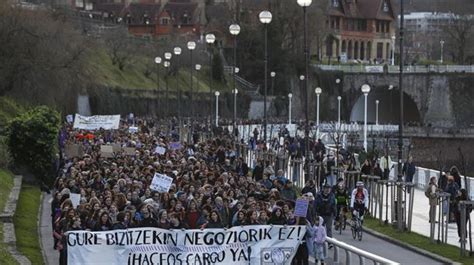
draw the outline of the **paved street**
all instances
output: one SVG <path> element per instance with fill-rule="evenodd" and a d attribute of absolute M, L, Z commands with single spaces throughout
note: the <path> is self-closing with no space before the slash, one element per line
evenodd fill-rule
<path fill-rule="evenodd" d="M 439 264 L 443 264 L 429 258 L 393 244 L 368 234 L 364 232 L 362 241 L 354 240 L 352 237 L 350 228 L 346 226 L 346 230 L 342 232 L 342 236 L 337 233 L 335 234 L 335 238 L 340 241 L 344 242 L 358 248 L 383 257 L 400 263 L 401 264 L 414 264 L 418 265 Z M 345 253 L 342 251 L 340 251 L 341 255 L 340 261 L 345 261 Z M 352 255 L 351 259 L 353 262 L 358 260 L 356 256 Z M 333 257 L 332 256 L 333 251 L 330 251 L 329 256 Z"/>
<path fill-rule="evenodd" d="M 53 243 L 54 244 L 52 236 L 52 226 L 50 212 L 51 214 L 51 202 L 52 198 L 50 194 L 43 193 L 42 210 L 41 214 L 40 227 L 40 238 L 43 252 L 45 255 L 45 261 L 47 265 L 55 265 L 59 264 L 59 252 L 53 248 Z"/>

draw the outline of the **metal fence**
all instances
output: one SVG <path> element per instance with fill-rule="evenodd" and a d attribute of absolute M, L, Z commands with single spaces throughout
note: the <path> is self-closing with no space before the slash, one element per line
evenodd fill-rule
<path fill-rule="evenodd" d="M 323 70 L 334 71 L 341 71 L 351 73 L 381 73 L 385 72 L 392 73 L 399 73 L 399 66 L 383 65 L 375 65 L 356 64 L 352 65 L 315 65 L 313 66 Z M 408 65 L 404 67 L 404 73 L 428 73 L 432 72 L 437 73 L 474 73 L 474 65 L 412 65 L 408 66 Z"/>

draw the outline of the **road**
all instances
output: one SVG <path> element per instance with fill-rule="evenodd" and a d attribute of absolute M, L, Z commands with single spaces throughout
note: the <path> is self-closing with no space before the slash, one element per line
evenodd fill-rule
<path fill-rule="evenodd" d="M 367 233 L 363 233 L 363 241 L 353 240 L 350 228 L 346 226 L 346 230 L 344 230 L 340 236 L 338 232 L 333 235 L 338 240 L 351 245 L 360 249 L 397 262 L 401 264 L 412 264 L 421 265 L 442 264 L 442 263 L 411 251 L 371 235 Z M 352 265 L 359 261 L 356 256 L 352 255 L 351 257 Z M 340 261 L 345 261 L 345 253 L 340 250 L 341 256 Z M 329 257 L 332 257 L 334 251 L 330 250 L 329 253 Z M 327 262 L 333 265 L 332 259 Z"/>

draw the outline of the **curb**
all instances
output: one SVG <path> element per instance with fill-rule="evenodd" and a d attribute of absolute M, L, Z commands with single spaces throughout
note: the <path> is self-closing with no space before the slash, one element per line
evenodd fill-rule
<path fill-rule="evenodd" d="M 22 183 L 22 176 L 18 175 L 14 175 L 14 185 L 10 193 L 9 197 L 2 214 L 2 218 L 0 220 L 3 224 L 3 242 L 7 245 L 7 249 L 9 253 L 19 264 L 26 265 L 31 265 L 31 261 L 25 256 L 19 252 L 16 246 L 16 238 L 14 225 L 13 221 L 13 217 L 15 214 L 18 200 L 21 189 Z"/>
<path fill-rule="evenodd" d="M 423 255 L 443 263 L 444 264 L 462 265 L 460 264 L 462 263 L 455 262 L 449 259 L 433 253 L 422 249 L 411 245 L 396 239 L 390 237 L 378 232 L 366 227 L 362 227 L 364 231 L 371 235 L 379 238 L 404 248 L 408 249 L 421 255 Z"/>
<path fill-rule="evenodd" d="M 43 245 L 43 241 L 41 237 L 41 220 L 43 208 L 43 203 L 44 195 L 43 191 L 40 196 L 40 204 L 37 219 L 37 230 L 39 242 L 41 249 L 42 256 L 43 258 L 43 262 L 46 264 L 48 264 L 47 256 Z"/>

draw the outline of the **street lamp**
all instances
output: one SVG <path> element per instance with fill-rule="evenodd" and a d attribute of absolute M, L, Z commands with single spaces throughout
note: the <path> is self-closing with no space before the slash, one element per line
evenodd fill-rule
<path fill-rule="evenodd" d="M 393 67 L 394 63 L 394 59 L 395 47 L 395 43 L 396 37 L 394 33 L 391 37 L 392 43 L 391 41 L 392 46 L 391 44 L 392 48 L 391 55 L 392 55 L 391 60 L 391 64 Z"/>
<path fill-rule="evenodd" d="M 288 94 L 289 106 L 289 120 L 288 124 L 291 125 L 292 122 L 291 117 L 292 99 L 292 95 L 293 97 L 292 93 L 290 93 Z"/>
<path fill-rule="evenodd" d="M 342 97 L 340 96 L 337 97 L 338 103 L 338 127 L 342 126 L 341 125 L 341 101 Z"/>
<path fill-rule="evenodd" d="M 237 24 L 231 24 L 229 27 L 229 31 L 231 35 L 233 35 L 234 40 L 233 55 L 233 72 L 232 70 L 233 78 L 233 87 L 236 92 L 236 73 L 235 68 L 237 65 L 236 60 L 237 62 L 237 36 L 240 32 L 240 26 Z M 236 94 L 235 92 L 234 99 L 234 106 L 233 125 L 233 132 L 235 131 L 236 123 Z"/>
<path fill-rule="evenodd" d="M 169 89 L 168 84 L 169 73 L 169 69 L 167 69 L 166 78 L 166 113 L 169 113 L 169 110 L 168 105 L 169 107 L 168 93 Z M 170 61 L 172 57 L 172 53 L 170 52 L 165 52 L 164 55 L 165 60 L 169 61 L 168 62 L 167 64 L 166 61 L 163 63 L 165 68 L 171 67 L 170 66 Z"/>
<path fill-rule="evenodd" d="M 219 120 L 218 111 L 219 108 L 218 103 L 218 98 L 220 94 L 220 92 L 219 91 L 215 91 L 214 96 L 215 94 L 216 100 L 216 111 L 215 116 L 216 114 L 215 124 L 217 128 L 218 125 L 218 118 Z"/>
<path fill-rule="evenodd" d="M 163 63 L 165 68 L 167 69 L 166 80 L 166 112 L 169 116 L 169 85 L 168 87 L 169 72 L 168 68 L 170 67 L 170 62 L 168 61 L 166 61 Z M 170 53 L 167 54 L 171 55 Z M 171 59 L 171 56 L 170 57 Z"/>
<path fill-rule="evenodd" d="M 394 88 L 393 85 L 389 85 L 388 89 L 390 92 L 390 112 L 392 116 L 393 114 L 393 104 L 392 100 L 393 101 L 392 97 L 393 89 Z M 392 121 L 390 118 L 390 122 Z"/>
<path fill-rule="evenodd" d="M 315 89 L 316 97 L 317 95 L 316 108 L 316 129 L 317 127 L 316 139 L 319 139 L 319 127 L 320 123 L 319 116 L 319 110 L 320 94 L 322 93 L 322 89 L 320 87 L 316 87 Z"/>
<path fill-rule="evenodd" d="M 367 150 L 367 97 L 370 90 L 371 89 L 369 85 L 365 84 L 361 87 L 362 92 L 364 95 L 364 148 L 366 152 Z"/>
<path fill-rule="evenodd" d="M 274 80 L 276 76 L 276 74 L 273 70 L 270 74 L 271 78 L 272 78 L 271 81 L 272 79 L 271 90 L 272 91 L 271 94 L 273 97 L 274 95 Z"/>
<path fill-rule="evenodd" d="M 234 109 L 234 120 L 233 131 L 235 131 L 235 125 L 236 127 L 235 121 L 237 110 L 237 99 L 238 89 L 236 88 L 235 87 L 232 91 L 232 92 L 234 96 L 233 100 L 234 102 L 233 101 Z"/>
<path fill-rule="evenodd" d="M 175 70 L 176 68 L 175 78 L 176 84 L 176 88 L 178 92 L 178 120 L 181 121 L 181 92 L 180 88 L 178 84 L 178 80 L 179 62 L 179 56 L 181 55 L 182 51 L 182 50 L 179 46 L 175 47 L 173 51 L 176 57 L 176 65 Z"/>
<path fill-rule="evenodd" d="M 267 139 L 267 88 L 268 56 L 268 47 L 267 49 L 268 43 L 268 25 L 271 21 L 272 20 L 272 16 L 271 12 L 265 10 L 265 11 L 260 12 L 259 17 L 260 22 L 265 25 L 264 26 L 265 31 L 264 36 L 264 45 L 265 49 L 264 56 L 264 143 L 266 143 Z"/>
<path fill-rule="evenodd" d="M 379 109 L 379 102 L 381 101 L 377 100 L 375 101 L 376 105 L 376 125 L 378 125 L 379 121 L 378 123 L 379 119 L 379 115 L 378 117 L 379 111 L 378 113 Z"/>
<path fill-rule="evenodd" d="M 206 34 L 205 38 L 206 42 L 209 46 L 209 96 L 210 104 L 212 101 L 212 79 L 213 75 L 212 70 L 212 61 L 213 51 L 212 46 L 214 43 L 216 39 L 215 35 L 211 33 L 207 34 Z M 212 108 L 210 105 L 209 112 L 209 118 L 211 121 L 212 117 Z"/>
<path fill-rule="evenodd" d="M 305 72 L 305 76 L 308 77 L 308 69 L 309 53 L 307 39 L 307 21 L 306 8 L 312 4 L 312 0 L 297 0 L 298 5 L 303 8 L 303 14 L 304 36 L 304 56 Z M 308 159 L 309 145 L 309 122 L 308 99 L 308 81 L 306 77 L 304 84 L 305 116 L 305 158 Z M 309 173 L 309 169 L 307 165 L 306 167 L 307 173 Z"/>
<path fill-rule="evenodd" d="M 193 107 L 193 71 L 194 73 L 193 64 L 193 51 L 196 47 L 196 43 L 194 41 L 190 41 L 187 43 L 187 47 L 190 52 L 190 62 L 191 67 L 190 72 L 190 102 L 190 109 L 191 113 L 190 116 L 192 116 L 194 112 Z M 191 126 L 191 133 L 193 133 L 193 126 Z"/>
<path fill-rule="evenodd" d="M 154 58 L 156 59 L 154 60 L 157 66 L 157 90 L 159 90 L 159 64 L 161 64 L 162 60 L 162 58 L 158 56 Z"/>
<path fill-rule="evenodd" d="M 342 100 L 341 96 L 339 96 L 337 97 L 338 103 L 338 127 L 340 127 L 340 108 L 341 98 Z M 341 81 L 342 80 L 338 78 L 334 81 L 336 82 L 336 86 L 340 86 L 339 85 Z"/>
<path fill-rule="evenodd" d="M 440 63 L 443 64 L 443 50 L 445 41 L 443 40 L 440 41 L 441 48 Z"/>

